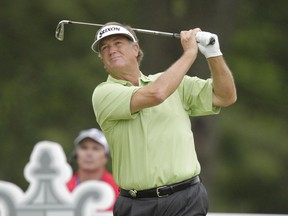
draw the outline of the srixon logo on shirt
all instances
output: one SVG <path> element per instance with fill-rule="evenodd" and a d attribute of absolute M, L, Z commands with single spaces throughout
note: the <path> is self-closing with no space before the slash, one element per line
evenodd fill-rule
<path fill-rule="evenodd" d="M 99 38 L 102 38 L 103 34 L 111 31 L 118 31 L 119 32 L 121 30 L 120 27 L 108 27 L 104 29 L 99 33 Z"/>

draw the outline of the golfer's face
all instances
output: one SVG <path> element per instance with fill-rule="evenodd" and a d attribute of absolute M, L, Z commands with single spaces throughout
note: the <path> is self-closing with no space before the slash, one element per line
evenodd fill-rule
<path fill-rule="evenodd" d="M 103 39 L 101 42 L 99 47 L 101 56 L 105 67 L 107 71 L 113 73 L 114 71 L 125 70 L 125 68 L 129 66 L 131 63 L 135 63 L 135 61 L 139 51 L 139 48 L 137 44 L 132 43 L 129 39 L 122 35 L 114 35 Z"/>
<path fill-rule="evenodd" d="M 77 162 L 79 169 L 85 170 L 88 171 L 94 171 L 102 168 L 106 165 L 107 161 L 107 157 L 105 151 L 104 146 L 98 143 L 91 139 L 86 139 L 82 141 L 77 150 Z"/>

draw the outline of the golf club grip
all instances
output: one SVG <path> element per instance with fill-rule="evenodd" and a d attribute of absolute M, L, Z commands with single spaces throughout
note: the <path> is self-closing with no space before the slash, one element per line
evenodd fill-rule
<path fill-rule="evenodd" d="M 212 37 L 209 39 L 209 43 L 205 46 L 210 45 L 214 45 L 215 43 L 215 39 L 216 38 Z M 173 36 L 171 37 L 178 38 L 180 39 L 180 34 L 178 33 L 173 33 Z M 197 43 L 200 43 L 198 40 Z"/>
<path fill-rule="evenodd" d="M 209 40 L 209 44 L 208 42 L 207 46 L 210 45 L 214 45 L 215 43 L 215 38 L 211 36 Z M 198 40 L 197 43 L 199 43 Z"/>

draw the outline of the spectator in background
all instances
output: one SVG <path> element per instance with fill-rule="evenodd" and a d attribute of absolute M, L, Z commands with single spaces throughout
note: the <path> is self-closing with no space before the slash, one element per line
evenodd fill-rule
<path fill-rule="evenodd" d="M 103 181 L 109 184 L 113 189 L 115 193 L 115 199 L 112 206 L 106 211 L 112 211 L 114 206 L 115 201 L 119 194 L 118 187 L 115 182 L 111 174 L 107 171 L 105 167 L 108 161 L 109 149 L 107 141 L 103 133 L 99 130 L 95 128 L 85 130 L 81 131 L 76 139 L 75 138 L 74 145 L 75 145 L 74 150 L 72 153 L 72 160 L 76 162 L 76 171 L 72 177 L 67 183 L 67 187 L 71 193 L 79 184 L 88 180 L 96 180 Z"/>

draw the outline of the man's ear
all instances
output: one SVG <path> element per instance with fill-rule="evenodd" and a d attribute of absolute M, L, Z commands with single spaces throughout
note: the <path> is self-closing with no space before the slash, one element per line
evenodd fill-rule
<path fill-rule="evenodd" d="M 134 43 L 133 46 L 135 53 L 136 58 L 137 57 L 139 53 L 140 48 L 138 43 Z"/>
<path fill-rule="evenodd" d="M 102 55 L 99 53 L 98 55 L 99 59 L 103 62 Z"/>

